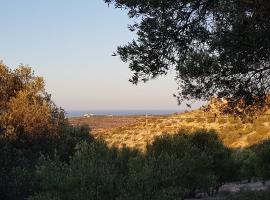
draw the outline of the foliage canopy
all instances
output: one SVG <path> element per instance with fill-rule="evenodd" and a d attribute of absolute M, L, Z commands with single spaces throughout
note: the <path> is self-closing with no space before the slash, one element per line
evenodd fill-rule
<path fill-rule="evenodd" d="M 15 138 L 27 134 L 27 137 L 33 136 L 55 135 L 59 129 L 65 122 L 64 111 L 56 107 L 56 106 L 51 99 L 49 94 L 45 90 L 45 86 L 43 78 L 35 75 L 30 67 L 21 65 L 17 69 L 13 70 L 10 69 L 2 63 L 0 63 L 0 137 L 11 137 Z"/>
<path fill-rule="evenodd" d="M 130 18 L 135 18 L 135 23 L 128 27 L 137 34 L 137 38 L 125 45 L 118 47 L 117 51 L 123 62 L 128 62 L 133 75 L 130 81 L 135 84 L 141 81 L 145 82 L 149 80 L 165 74 L 170 70 L 176 70 L 176 79 L 179 84 L 179 92 L 177 96 L 180 103 L 186 99 L 207 100 L 214 96 L 226 98 L 231 107 L 239 106 L 249 113 L 254 111 L 254 104 L 256 109 L 263 110 L 270 104 L 267 97 L 270 89 L 270 62 L 269 58 L 270 48 L 270 2 L 266 0 L 172 0 L 104 0 L 107 4 L 112 4 L 117 8 L 126 9 Z"/>

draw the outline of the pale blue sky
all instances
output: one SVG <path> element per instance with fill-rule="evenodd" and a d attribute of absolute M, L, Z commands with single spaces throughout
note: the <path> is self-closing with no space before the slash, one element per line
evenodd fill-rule
<path fill-rule="evenodd" d="M 176 99 L 172 96 L 176 91 L 177 86 L 173 78 L 173 73 L 166 77 L 136 86 L 131 84 L 128 80 L 131 74 L 128 68 L 128 64 L 122 63 L 119 57 L 112 57 L 111 55 L 116 49 L 118 45 L 124 44 L 135 37 L 128 31 L 127 24 L 131 22 L 124 11 L 114 9 L 113 7 L 109 7 L 101 0 L 0 0 L 1 9 L 0 16 L 1 31 L 0 38 L 0 57 L 8 67 L 14 68 L 21 63 L 30 65 L 38 75 L 45 77 L 47 90 L 52 94 L 52 98 L 58 105 L 63 107 L 68 110 L 100 109 L 184 109 L 178 107 Z"/>

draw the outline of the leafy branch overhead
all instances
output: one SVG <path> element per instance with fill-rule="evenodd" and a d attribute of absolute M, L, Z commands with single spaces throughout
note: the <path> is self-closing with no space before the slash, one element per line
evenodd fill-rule
<path fill-rule="evenodd" d="M 256 110 L 264 110 L 269 104 L 267 96 L 270 88 L 270 1 L 266 0 L 172 0 L 105 0 L 105 2 L 119 8 L 128 10 L 129 17 L 135 19 L 135 23 L 129 26 L 130 30 L 136 32 L 138 38 L 118 48 L 117 52 L 124 62 L 128 62 L 133 75 L 130 81 L 135 84 L 141 81 L 145 82 L 149 80 L 165 74 L 172 69 L 176 71 L 176 79 L 179 85 L 179 92 L 177 96 L 180 104 L 183 100 L 208 100 L 213 96 L 226 98 L 232 107 L 239 105 L 243 108 L 256 106 Z M 251 113 L 255 110 L 249 109 L 247 113 Z"/>

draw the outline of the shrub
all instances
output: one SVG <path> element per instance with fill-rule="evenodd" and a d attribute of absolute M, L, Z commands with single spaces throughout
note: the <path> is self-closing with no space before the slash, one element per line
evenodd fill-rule
<path fill-rule="evenodd" d="M 47 196 L 65 200 L 82 199 L 94 199 L 101 200 L 114 199 L 121 196 L 122 188 L 125 188 L 125 178 L 129 172 L 128 165 L 128 160 L 132 157 L 136 156 L 139 153 L 125 148 L 121 150 L 114 149 L 110 149 L 101 141 L 96 141 L 91 143 L 82 142 L 77 146 L 77 150 L 69 163 L 62 162 L 58 159 L 50 160 L 52 159 L 42 159 L 37 169 L 37 175 L 40 181 L 42 191 L 31 197 L 32 200 L 41 199 L 45 198 Z"/>
<path fill-rule="evenodd" d="M 270 179 L 270 140 L 262 142 L 262 143 L 255 146 L 253 148 L 255 152 L 257 157 L 255 165 L 255 168 L 257 177 L 259 177 L 264 181 L 268 179 Z"/>
<path fill-rule="evenodd" d="M 40 191 L 29 199 L 34 200 L 45 199 L 49 197 L 55 198 L 60 200 L 65 199 L 101 199 L 135 200 L 146 199 L 172 199 L 190 197 L 195 196 L 196 192 L 210 192 L 224 182 L 231 179 L 232 171 L 230 158 L 231 152 L 222 145 L 215 133 L 211 132 L 200 131 L 190 135 L 184 133 L 180 133 L 176 135 L 164 135 L 156 138 L 152 144 L 148 145 L 146 151 L 142 153 L 126 148 L 120 149 L 107 147 L 104 142 L 94 140 L 89 143 L 84 141 L 77 146 L 75 154 L 71 158 L 69 162 L 63 162 L 58 156 L 56 160 L 51 158 L 46 159 L 42 159 L 37 168 L 37 177 L 40 183 Z"/>
<path fill-rule="evenodd" d="M 195 119 L 193 118 L 186 118 L 185 121 L 186 123 L 190 123 L 195 121 Z"/>
<path fill-rule="evenodd" d="M 94 137 L 90 134 L 90 128 L 85 124 L 84 124 L 80 126 L 74 126 L 68 125 L 64 126 L 59 134 L 59 136 L 57 140 L 57 145 L 55 146 L 55 150 L 56 150 L 61 160 L 66 161 L 68 161 L 71 155 L 72 156 L 75 152 L 75 148 L 77 144 L 83 141 L 89 143 L 94 141 Z"/>
<path fill-rule="evenodd" d="M 199 117 L 197 119 L 196 117 L 196 122 L 199 123 L 203 123 L 207 120 L 205 118 Z"/>
<path fill-rule="evenodd" d="M 217 182 L 216 189 L 217 189 L 223 184 L 226 182 L 231 181 L 237 179 L 237 167 L 231 156 L 232 151 L 225 147 L 215 132 L 212 131 L 208 132 L 201 130 L 203 131 L 198 131 L 191 135 L 191 143 L 197 147 L 200 151 L 201 152 L 203 152 L 207 154 L 209 158 L 209 162 L 211 162 L 211 168 L 217 178 Z"/>
<path fill-rule="evenodd" d="M 216 118 L 212 117 L 208 117 L 210 118 L 207 118 L 207 123 L 215 123 L 216 122 Z"/>
<path fill-rule="evenodd" d="M 1 164 L 0 167 L 0 199 L 8 200 L 23 199 L 31 194 L 38 189 L 37 181 L 35 178 L 35 168 L 41 154 L 49 158 L 53 159 L 56 152 L 59 156 L 59 159 L 64 162 L 68 162 L 70 158 L 74 154 L 77 143 L 84 141 L 89 143 L 93 141 L 93 139 L 89 134 L 89 128 L 85 127 L 74 127 L 67 125 L 60 131 L 58 137 L 46 136 L 32 138 L 31 142 L 26 138 L 23 140 L 12 139 L 4 137 L 0 138 L 0 152 L 1 150 L 0 159 Z"/>
<path fill-rule="evenodd" d="M 249 183 L 250 182 L 252 178 L 256 176 L 255 168 L 257 160 L 257 156 L 255 152 L 252 149 L 248 148 L 249 149 L 236 150 L 233 155 L 233 157 L 235 161 L 239 167 L 240 176 L 242 180 L 243 180 L 247 179 Z"/>
<path fill-rule="evenodd" d="M 231 151 L 223 146 L 223 145 L 214 132 L 197 131 L 193 134 L 191 136 L 181 133 L 177 135 L 168 136 L 168 135 L 160 137 L 155 140 L 152 145 L 148 146 L 147 153 L 152 157 L 157 159 L 160 155 L 164 155 L 173 156 L 172 160 L 183 159 L 181 165 L 178 163 L 183 172 L 186 165 L 188 170 L 190 170 L 178 176 L 182 177 L 182 182 L 187 181 L 187 182 L 182 185 L 188 185 L 193 187 L 183 187 L 185 191 L 193 192 L 197 189 L 201 189 L 204 191 L 210 190 L 211 186 L 217 188 L 227 181 L 232 180 L 236 177 L 236 166 L 231 158 Z M 195 169 L 193 165 L 201 166 L 199 169 Z M 204 159 L 208 160 L 202 165 Z M 194 162 L 191 164 L 192 160 Z M 188 177 L 191 173 L 192 175 Z"/>
<path fill-rule="evenodd" d="M 228 119 L 226 118 L 218 118 L 218 122 L 219 124 L 223 124 L 227 123 Z"/>

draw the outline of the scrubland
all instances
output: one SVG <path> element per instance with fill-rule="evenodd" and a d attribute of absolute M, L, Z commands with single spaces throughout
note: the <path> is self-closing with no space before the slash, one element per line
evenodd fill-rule
<path fill-rule="evenodd" d="M 129 147 L 144 150 L 147 144 L 152 142 L 155 137 L 165 134 L 172 134 L 176 133 L 180 130 L 191 132 L 202 129 L 209 130 L 215 130 L 220 138 L 226 146 L 233 148 L 242 148 L 251 146 L 269 138 L 270 134 L 270 112 L 258 116 L 251 121 L 244 122 L 238 117 L 230 115 L 222 115 L 216 116 L 212 113 L 208 113 L 199 109 L 194 111 L 178 114 L 174 114 L 166 116 L 151 116 L 111 117 L 107 117 L 75 118 L 70 120 L 71 123 L 75 125 L 82 124 L 87 124 L 93 129 L 92 133 L 95 137 L 104 139 L 109 146 L 124 147 Z"/>

